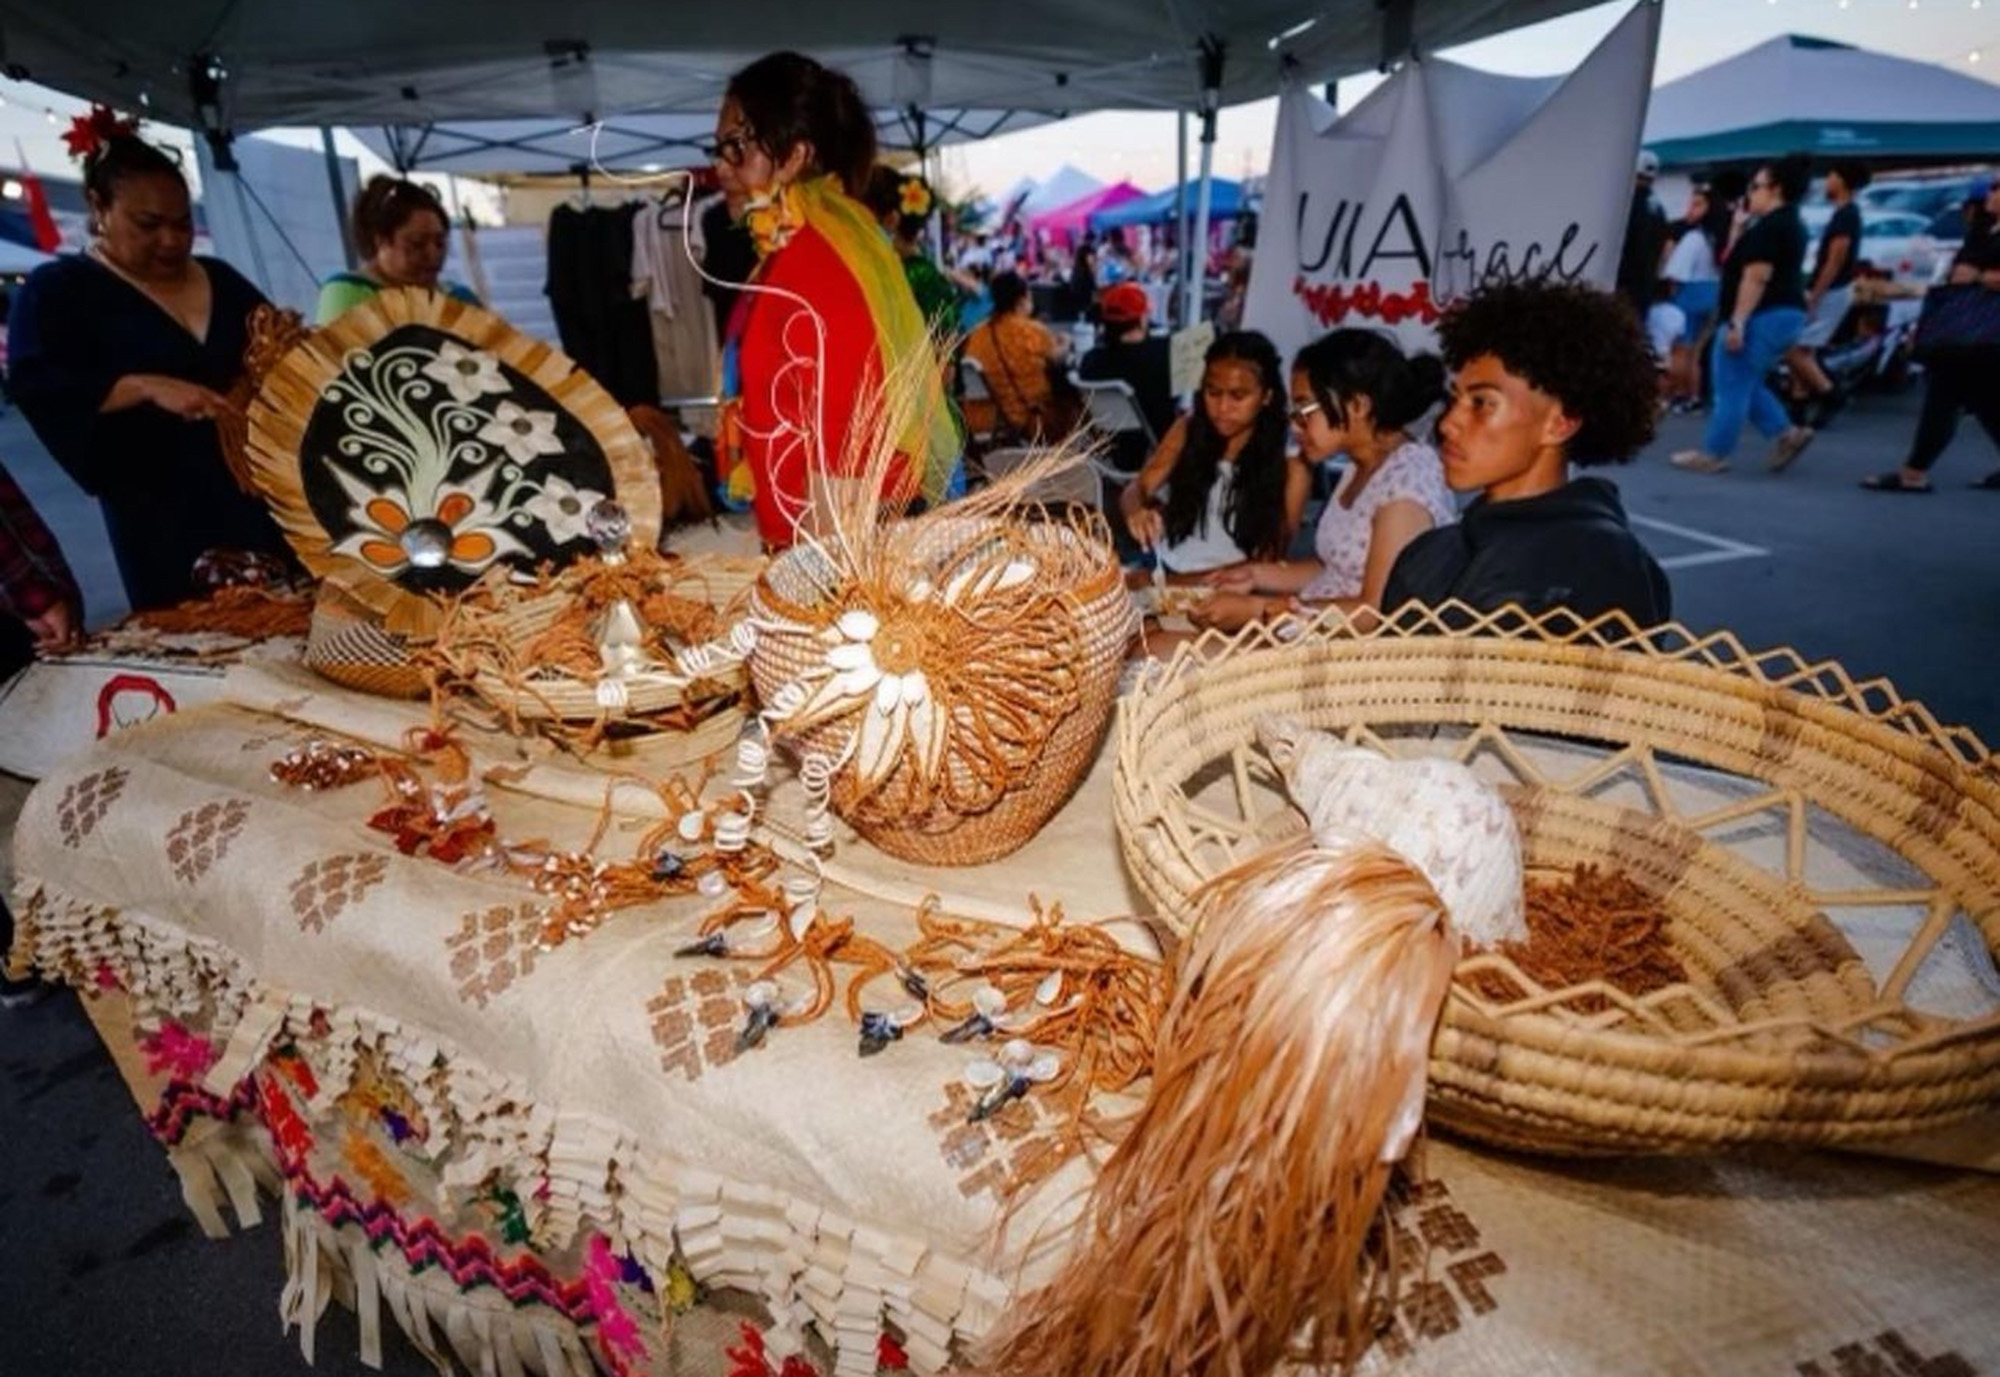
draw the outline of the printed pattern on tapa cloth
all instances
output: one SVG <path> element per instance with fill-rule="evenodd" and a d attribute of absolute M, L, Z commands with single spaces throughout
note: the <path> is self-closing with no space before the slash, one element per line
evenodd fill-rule
<path fill-rule="evenodd" d="M 1888 1330 L 1868 1341 L 1843 1345 L 1824 1358 L 1797 1364 L 1798 1377 L 1975 1377 L 1977 1371 L 1970 1361 L 1952 1351 L 1925 1358 L 1896 1330 Z"/>
<path fill-rule="evenodd" d="M 65 846 L 74 850 L 92 832 L 121 794 L 129 777 L 127 771 L 117 766 L 80 777 L 67 786 L 57 808 L 57 823 Z"/>
<path fill-rule="evenodd" d="M 248 822 L 251 810 L 249 802 L 238 797 L 209 802 L 183 813 L 167 837 L 167 856 L 177 878 L 192 885 L 225 857 L 231 844 Z"/>
<path fill-rule="evenodd" d="M 969 1117 L 979 1094 L 963 1082 L 953 1081 L 946 1086 L 946 1107 L 930 1115 L 928 1121 L 937 1132 L 943 1161 L 958 1175 L 958 1189 L 969 1198 L 986 1191 L 996 1203 L 1005 1204 L 1017 1183 L 1035 1174 L 1034 1169 L 1049 1152 L 1061 1151 L 1062 1134 L 1075 1108 L 1072 1095 L 1033 1093 L 1012 1101 L 983 1121 L 973 1122 Z"/>
<path fill-rule="evenodd" d="M 1469 1320 L 1493 1313 L 1500 1303 L 1487 1283 L 1508 1271 L 1502 1258 L 1483 1244 L 1480 1230 L 1468 1215 L 1451 1201 L 1448 1187 L 1438 1179 L 1410 1182 L 1399 1179 L 1389 1199 L 1389 1227 L 1395 1231 L 1398 1257 L 1426 1260 L 1402 1289 L 1396 1313 L 1375 1337 L 1383 1352 L 1394 1361 L 1408 1358 L 1416 1344 L 1454 1334 Z"/>
<path fill-rule="evenodd" d="M 309 861 L 290 886 L 292 908 L 302 931 L 319 934 L 347 908 L 358 903 L 387 876 L 386 858 L 376 854 L 344 853 Z"/>
<path fill-rule="evenodd" d="M 646 1006 L 653 1038 L 659 1049 L 661 1069 L 668 1072 L 679 1071 L 691 1082 L 699 1080 L 704 1071 L 725 1065 L 737 1058 L 736 1039 L 744 1018 L 743 991 L 752 981 L 752 974 L 740 965 L 727 968 L 708 967 L 684 976 L 670 976 Z"/>
<path fill-rule="evenodd" d="M 446 938 L 451 974 L 457 984 L 460 998 L 481 1008 L 533 972 L 539 953 L 539 937 L 543 919 L 540 907 L 529 902 L 512 905 L 499 905 L 462 914 L 459 928 Z"/>

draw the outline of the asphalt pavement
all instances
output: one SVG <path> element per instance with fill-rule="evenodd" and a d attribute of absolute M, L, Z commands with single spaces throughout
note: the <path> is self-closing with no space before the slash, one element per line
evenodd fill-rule
<path fill-rule="evenodd" d="M 1971 482 L 2000 464 L 2000 452 L 1969 422 L 1936 471 L 1937 491 L 1928 497 L 1865 494 L 1857 481 L 1900 460 L 1915 420 L 1915 395 L 1865 397 L 1780 477 L 1763 472 L 1763 442 L 1745 443 L 1731 473 L 1703 477 L 1671 469 L 1665 455 L 1697 442 L 1698 418 L 1669 419 L 1659 442 L 1635 464 L 1608 474 L 1620 485 L 1641 536 L 1670 569 L 1678 615 L 1698 632 L 1731 627 L 1753 648 L 1789 645 L 1809 656 L 1838 659 L 1858 678 L 1885 676 L 1940 715 L 2000 741 L 2000 493 L 1971 490 Z M 62 992 L 28 1009 L 0 1013 L 0 1376 L 177 1377 L 205 1373 L 275 1376 L 309 1371 L 276 1321 L 282 1259 L 274 1226 L 224 1245 L 204 1241 L 179 1202 L 176 1180 L 70 995 Z M 0 455 L 59 535 L 81 578 L 93 626 L 114 619 L 125 610 L 94 506 L 50 462 L 16 412 L 0 418 Z M 315 1374 L 359 1374 L 353 1320 L 335 1306 L 321 1326 Z M 393 1331 L 385 1336 L 391 1377 L 420 1377 L 429 1367 Z"/>

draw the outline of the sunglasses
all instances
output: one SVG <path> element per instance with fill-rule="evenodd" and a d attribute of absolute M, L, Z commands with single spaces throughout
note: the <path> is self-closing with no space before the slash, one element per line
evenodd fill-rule
<path fill-rule="evenodd" d="M 736 169 L 742 166 L 755 142 L 755 135 L 751 130 L 745 129 L 719 138 L 716 142 L 705 146 L 702 151 L 711 163 L 724 163 Z"/>

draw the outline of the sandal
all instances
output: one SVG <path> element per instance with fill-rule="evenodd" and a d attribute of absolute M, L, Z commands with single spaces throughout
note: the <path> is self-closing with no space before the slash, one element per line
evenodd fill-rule
<path fill-rule="evenodd" d="M 1976 489 L 1990 491 L 2000 491 L 2000 470 L 1995 470 L 1970 485 Z"/>
<path fill-rule="evenodd" d="M 1698 450 L 1689 450 L 1676 453 L 1669 458 L 1672 465 L 1685 471 L 1709 474 L 1715 474 L 1727 471 L 1728 466 L 1727 462 Z"/>
<path fill-rule="evenodd" d="M 1913 485 L 1904 482 L 1899 472 L 1892 471 L 1861 480 L 1859 486 L 1867 491 L 1914 494 L 1927 494 L 1932 492 L 1932 486 L 1928 483 Z"/>

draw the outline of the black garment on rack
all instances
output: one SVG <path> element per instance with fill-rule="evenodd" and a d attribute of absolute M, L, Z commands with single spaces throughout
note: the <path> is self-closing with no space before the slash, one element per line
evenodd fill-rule
<path fill-rule="evenodd" d="M 546 288 L 564 350 L 623 406 L 658 402 L 657 373 L 647 303 L 632 295 L 633 216 L 647 206 L 636 204 L 614 207 L 556 207 L 548 226 L 548 272 Z"/>
<path fill-rule="evenodd" d="M 704 280 L 702 291 L 712 304 L 718 339 L 726 337 L 730 315 L 740 293 L 733 284 L 746 283 L 755 271 L 757 258 L 753 241 L 747 229 L 731 215 L 725 202 L 718 199 L 702 212 L 701 229 L 705 250 L 702 262 L 703 271 L 716 281 Z"/>

